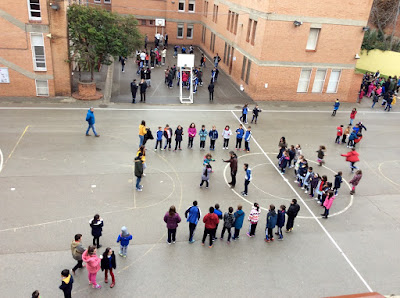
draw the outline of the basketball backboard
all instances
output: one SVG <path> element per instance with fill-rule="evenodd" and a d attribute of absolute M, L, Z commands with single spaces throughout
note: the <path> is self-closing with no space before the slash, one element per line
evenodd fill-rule
<path fill-rule="evenodd" d="M 177 63 L 177 67 L 193 68 L 194 66 L 194 61 L 195 57 L 194 54 L 178 54 Z"/>

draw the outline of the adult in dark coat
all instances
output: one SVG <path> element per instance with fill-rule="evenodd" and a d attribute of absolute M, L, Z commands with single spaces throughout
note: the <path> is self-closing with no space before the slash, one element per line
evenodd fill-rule
<path fill-rule="evenodd" d="M 230 163 L 231 175 L 231 182 L 227 183 L 233 188 L 234 188 L 236 183 L 237 165 L 237 155 L 232 151 L 229 152 L 230 156 L 230 159 L 228 160 L 223 160 L 224 162 L 228 162 Z"/>
<path fill-rule="evenodd" d="M 214 88 L 214 84 L 212 80 L 211 81 L 208 87 L 209 93 L 209 100 L 212 101 L 213 101 Z"/>
<path fill-rule="evenodd" d="M 141 98 L 140 102 L 146 102 L 146 94 L 147 84 L 144 79 L 142 79 L 139 85 L 140 87 L 140 92 Z"/>
<path fill-rule="evenodd" d="M 134 79 L 132 83 L 131 81 L 130 88 L 131 86 L 132 99 L 132 103 L 135 103 L 137 91 L 138 89 L 138 85 L 136 83 L 136 79 Z"/>
<path fill-rule="evenodd" d="M 286 228 L 286 232 L 290 232 L 293 230 L 294 220 L 300 210 L 300 206 L 297 204 L 297 200 L 295 199 L 293 199 L 289 208 L 286 214 L 288 215 L 288 218 Z"/>

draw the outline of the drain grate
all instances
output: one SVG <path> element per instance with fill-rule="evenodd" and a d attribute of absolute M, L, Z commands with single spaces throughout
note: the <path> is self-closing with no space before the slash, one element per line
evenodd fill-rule
<path fill-rule="evenodd" d="M 106 108 L 109 106 L 105 104 L 100 104 L 99 107 L 102 108 Z"/>

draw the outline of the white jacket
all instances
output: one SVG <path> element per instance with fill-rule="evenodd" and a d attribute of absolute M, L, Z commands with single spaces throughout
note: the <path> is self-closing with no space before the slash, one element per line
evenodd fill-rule
<path fill-rule="evenodd" d="M 230 130 L 225 130 L 224 128 L 222 135 L 224 139 L 229 139 L 232 134 L 231 130 L 229 129 Z"/>

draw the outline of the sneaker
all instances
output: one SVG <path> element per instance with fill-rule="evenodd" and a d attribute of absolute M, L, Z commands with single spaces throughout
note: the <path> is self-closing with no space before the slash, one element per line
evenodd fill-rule
<path fill-rule="evenodd" d="M 110 288 L 113 288 L 115 285 L 115 283 L 112 283 L 110 286 Z"/>
<path fill-rule="evenodd" d="M 208 247 L 210 248 L 214 247 L 212 246 L 212 245 Z"/>
<path fill-rule="evenodd" d="M 299 183 L 296 179 L 294 182 L 295 183 Z"/>
<path fill-rule="evenodd" d="M 100 289 L 101 289 L 101 285 L 97 284 L 95 287 L 93 284 L 93 288 Z"/>
<path fill-rule="evenodd" d="M 220 237 L 220 240 L 223 240 L 223 237 Z"/>
<path fill-rule="evenodd" d="M 171 243 L 167 241 L 167 244 L 170 245 L 171 245 Z"/>
<path fill-rule="evenodd" d="M 135 189 L 140 192 L 143 190 L 140 188 Z"/>
<path fill-rule="evenodd" d="M 161 147 L 161 151 L 164 151 L 166 149 L 162 149 Z"/>
<path fill-rule="evenodd" d="M 90 134 L 86 134 L 86 136 L 90 136 Z"/>
<path fill-rule="evenodd" d="M 119 253 L 119 254 L 122 258 L 123 254 L 120 252 Z"/>
<path fill-rule="evenodd" d="M 230 243 L 229 239 L 227 242 L 228 246 Z"/>
<path fill-rule="evenodd" d="M 303 190 L 306 188 L 302 187 L 300 188 Z"/>
<path fill-rule="evenodd" d="M 105 279 L 104 282 L 107 283 L 108 283 L 108 279 Z"/>
<path fill-rule="evenodd" d="M 205 245 L 203 241 L 201 245 L 204 246 Z"/>
<path fill-rule="evenodd" d="M 195 241 L 193 238 L 190 242 L 189 240 L 189 243 L 194 243 Z"/>
<path fill-rule="evenodd" d="M 283 237 L 280 237 L 276 240 L 282 241 L 283 239 Z"/>
<path fill-rule="evenodd" d="M 266 237 L 265 242 L 269 243 L 271 241 L 267 238 Z"/>
<path fill-rule="evenodd" d="M 251 236 L 247 231 L 246 235 L 249 237 L 251 237 Z"/>
<path fill-rule="evenodd" d="M 143 189 L 143 185 L 139 185 L 139 188 Z"/>
<path fill-rule="evenodd" d="M 128 257 L 126 256 L 128 255 L 123 255 L 124 258 Z"/>
<path fill-rule="evenodd" d="M 146 176 L 146 174 L 144 173 L 141 175 Z"/>
<path fill-rule="evenodd" d="M 269 240 L 273 241 L 276 239 L 272 238 Z"/>
<path fill-rule="evenodd" d="M 204 188 L 208 189 L 210 187 L 207 186 Z"/>
<path fill-rule="evenodd" d="M 275 235 L 279 235 L 278 231 L 277 233 L 276 231 Z"/>
<path fill-rule="evenodd" d="M 244 196 L 248 196 L 248 194 L 246 193 L 244 194 L 242 195 Z"/>
<path fill-rule="evenodd" d="M 95 135 L 95 137 L 100 137 L 100 134 L 96 134 L 98 135 Z M 101 287 L 101 286 L 100 285 L 100 287 Z"/>
<path fill-rule="evenodd" d="M 157 151 L 156 147 L 154 150 L 155 151 Z"/>
<path fill-rule="evenodd" d="M 175 244 L 177 242 L 175 241 L 171 242 Z"/>
<path fill-rule="evenodd" d="M 305 194 L 309 193 L 307 192 L 309 191 L 305 190 Z"/>

